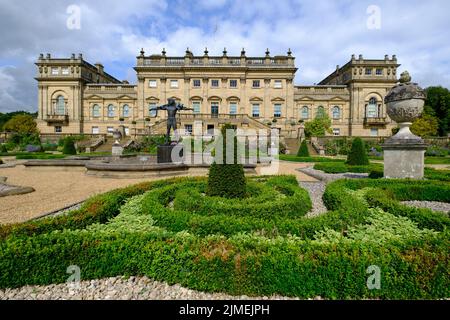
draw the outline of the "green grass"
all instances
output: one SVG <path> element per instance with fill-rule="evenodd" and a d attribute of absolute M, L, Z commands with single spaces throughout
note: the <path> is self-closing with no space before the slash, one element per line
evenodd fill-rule
<path fill-rule="evenodd" d="M 16 155 L 16 159 L 20 160 L 31 159 L 43 159 L 41 160 L 48 159 L 62 159 L 66 157 L 67 157 L 67 155 L 59 154 L 46 154 L 48 153 L 41 154 L 37 154 L 32 153 L 28 154 L 20 154 Z"/>
<path fill-rule="evenodd" d="M 425 157 L 425 164 L 446 164 L 450 165 L 450 157 Z"/>
<path fill-rule="evenodd" d="M 280 154 L 279 157 L 280 160 L 295 162 L 306 162 L 310 163 L 315 162 L 345 162 L 345 159 L 337 159 L 326 157 L 318 157 L 320 156 L 313 157 L 315 156 L 309 157 L 299 157 L 295 155 L 284 155 Z"/>

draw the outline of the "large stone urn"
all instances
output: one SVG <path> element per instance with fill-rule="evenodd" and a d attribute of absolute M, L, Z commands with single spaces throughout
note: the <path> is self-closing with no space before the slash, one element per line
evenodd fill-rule
<path fill-rule="evenodd" d="M 424 156 L 427 146 L 421 138 L 413 134 L 410 130 L 411 123 L 422 114 L 424 104 L 426 97 L 424 90 L 417 85 L 417 83 L 412 83 L 409 73 L 406 71 L 401 74 L 400 82 L 390 90 L 385 98 L 385 102 L 387 107 L 387 113 L 391 119 L 398 123 L 399 127 L 399 132 L 390 138 L 382 145 L 384 152 L 384 178 L 403 178 L 422 179 L 424 174 Z"/>

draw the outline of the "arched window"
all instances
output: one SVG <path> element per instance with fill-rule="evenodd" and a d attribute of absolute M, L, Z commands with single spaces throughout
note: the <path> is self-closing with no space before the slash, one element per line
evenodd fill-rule
<path fill-rule="evenodd" d="M 108 117 L 114 117 L 114 107 L 111 103 L 109 106 L 108 104 Z"/>
<path fill-rule="evenodd" d="M 340 119 L 341 117 L 341 112 L 339 107 L 338 106 L 334 106 L 332 110 L 332 115 L 333 119 Z"/>
<path fill-rule="evenodd" d="M 324 118 L 325 116 L 325 111 L 323 106 L 319 106 L 317 109 L 316 116 L 316 118 Z"/>
<path fill-rule="evenodd" d="M 378 102 L 376 98 L 375 97 L 371 97 L 369 100 L 369 104 L 367 105 L 366 116 L 366 117 L 370 118 L 374 118 L 378 117 Z"/>
<path fill-rule="evenodd" d="M 56 104 L 55 113 L 58 115 L 64 115 L 65 113 L 65 100 L 63 96 L 61 95 L 59 95 L 56 100 Z"/>
<path fill-rule="evenodd" d="M 122 112 L 122 116 L 125 117 L 129 117 L 129 107 L 126 103 L 123 107 Z"/>
<path fill-rule="evenodd" d="M 301 112 L 301 118 L 304 119 L 309 119 L 309 108 L 307 106 L 303 106 Z"/>
<path fill-rule="evenodd" d="M 92 113 L 93 117 L 100 117 L 100 108 L 96 103 L 93 107 Z"/>

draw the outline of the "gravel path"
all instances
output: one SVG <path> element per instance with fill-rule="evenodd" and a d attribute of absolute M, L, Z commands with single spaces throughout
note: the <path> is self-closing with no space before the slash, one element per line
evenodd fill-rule
<path fill-rule="evenodd" d="M 327 208 L 325 206 L 323 202 L 322 197 L 325 191 L 326 183 L 321 181 L 316 182 L 300 182 L 300 186 L 307 190 L 311 199 L 312 203 L 312 207 L 313 207 L 311 211 L 307 213 L 306 217 L 312 217 L 317 216 L 326 212 L 327 212 Z"/>
<path fill-rule="evenodd" d="M 249 299 L 268 300 L 281 300 L 296 299 L 287 297 L 277 296 L 264 297 L 232 296 L 221 293 L 205 293 L 185 288 L 178 285 L 169 285 L 163 282 L 154 281 L 146 277 L 113 277 L 99 280 L 81 281 L 78 288 L 65 283 L 61 284 L 44 286 L 26 286 L 21 288 L 0 290 L 0 300 L 177 300 L 181 299 L 192 300 L 245 300 Z M 320 296 L 313 299 L 320 300 Z"/>
<path fill-rule="evenodd" d="M 402 201 L 401 203 L 408 206 L 419 208 L 426 208 L 439 212 L 450 213 L 450 203 L 439 202 L 431 201 Z"/>

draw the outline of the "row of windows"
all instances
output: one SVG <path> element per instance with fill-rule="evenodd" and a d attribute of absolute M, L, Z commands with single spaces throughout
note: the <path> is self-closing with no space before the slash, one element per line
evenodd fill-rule
<path fill-rule="evenodd" d="M 59 74 L 65 75 L 69 75 L 70 73 L 69 69 L 68 67 L 64 67 L 60 69 L 61 68 L 56 67 L 52 67 L 51 70 L 51 75 L 61 75 Z"/>
<path fill-rule="evenodd" d="M 211 79 L 210 82 L 210 86 L 213 88 L 219 88 L 220 86 L 220 81 L 222 80 L 216 79 Z M 232 79 L 228 81 L 228 87 L 231 88 L 238 88 L 238 80 L 234 79 Z M 170 88 L 174 89 L 179 88 L 179 80 L 170 80 Z M 195 88 L 200 88 L 201 86 L 201 79 L 195 79 L 193 80 L 192 81 L 192 87 Z M 252 80 L 252 88 L 261 88 L 261 80 Z M 274 80 L 273 88 L 281 88 L 283 87 L 282 82 L 282 80 Z M 158 80 L 149 80 L 149 87 L 152 88 L 157 88 L 158 82 Z"/>
<path fill-rule="evenodd" d="M 366 117 L 378 117 L 379 112 L 376 98 L 371 98 L 366 108 Z M 56 114 L 65 114 L 65 105 L 63 96 L 58 96 L 56 104 Z M 310 111 L 310 107 L 304 105 L 301 109 L 301 119 L 307 119 L 311 118 Z M 333 106 L 331 114 L 333 119 L 341 119 L 341 108 L 337 106 Z M 252 117 L 260 117 L 260 104 L 252 104 Z M 121 107 L 121 117 L 130 117 L 130 107 L 126 104 Z M 281 117 L 282 113 L 282 104 L 274 104 L 274 117 Z M 201 113 L 201 103 L 195 100 L 192 104 L 193 112 L 198 114 Z M 111 104 L 107 106 L 107 117 L 115 117 L 115 106 Z M 150 103 L 148 106 L 149 113 L 148 114 L 153 117 L 157 116 L 157 111 L 151 109 L 156 107 L 157 103 Z M 237 103 L 232 101 L 229 105 L 229 114 L 237 114 Z M 96 104 L 92 108 L 92 117 L 100 117 L 100 106 Z M 211 113 L 218 114 L 219 112 L 219 102 L 211 102 Z M 316 117 L 325 117 L 325 110 L 323 106 L 318 106 L 316 112 Z"/>
<path fill-rule="evenodd" d="M 192 134 L 193 130 L 193 128 L 192 124 L 185 124 L 184 128 L 185 130 L 185 134 Z M 336 136 L 340 136 L 341 133 L 340 128 L 332 128 L 332 134 Z M 370 131 L 370 135 L 373 136 L 378 136 L 379 134 L 378 129 L 376 128 L 371 128 Z M 99 134 L 101 133 L 99 127 L 94 126 L 96 127 L 92 127 L 91 132 L 93 134 Z M 214 125 L 207 125 L 207 133 L 212 134 L 214 130 Z M 55 126 L 55 133 L 62 133 L 62 127 L 60 126 Z M 107 127 L 107 133 L 112 134 L 114 130 L 114 127 Z M 125 134 L 129 136 L 129 128 L 125 126 Z"/>
<path fill-rule="evenodd" d="M 308 119 L 311 117 L 310 114 L 310 108 L 307 106 L 303 106 L 301 109 L 301 118 L 304 119 Z M 332 109 L 332 118 L 335 119 L 340 119 L 341 117 L 341 108 L 335 105 Z M 325 117 L 325 110 L 323 106 L 319 106 L 316 110 L 316 116 L 317 118 L 321 118 Z"/>
<path fill-rule="evenodd" d="M 373 73 L 373 69 L 371 68 L 365 68 L 365 75 L 372 75 Z M 378 75 L 383 75 L 383 69 L 381 68 L 376 68 L 375 70 L 375 74 Z"/>

